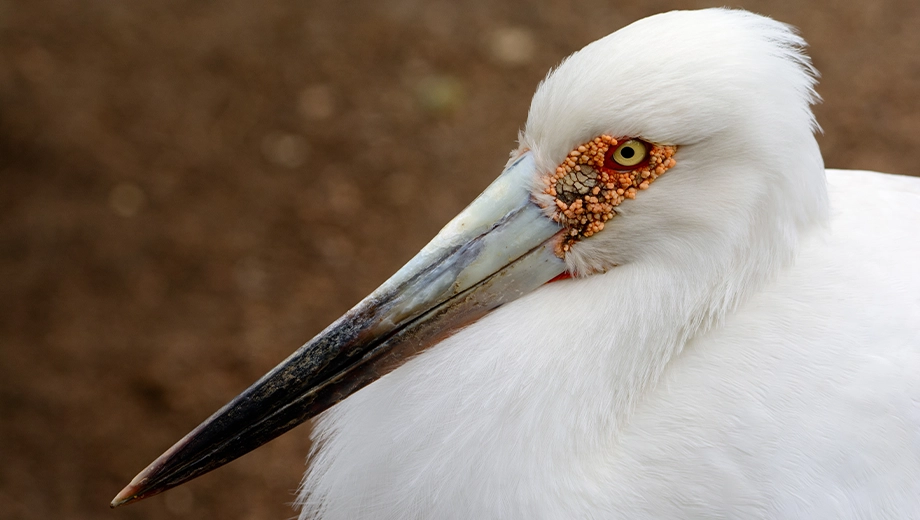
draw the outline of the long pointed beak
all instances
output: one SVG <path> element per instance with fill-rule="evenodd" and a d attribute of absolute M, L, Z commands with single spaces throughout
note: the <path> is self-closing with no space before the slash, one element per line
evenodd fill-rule
<path fill-rule="evenodd" d="M 369 296 L 175 444 L 140 473 L 111 501 L 114 507 L 152 496 L 224 465 L 306 421 L 401 365 L 409 358 L 497 307 L 533 290 L 565 272 L 565 264 L 553 253 L 562 229 L 531 200 L 530 189 L 536 176 L 533 158 L 528 151 L 517 159 L 469 206 L 453 220 L 409 262 Z"/>

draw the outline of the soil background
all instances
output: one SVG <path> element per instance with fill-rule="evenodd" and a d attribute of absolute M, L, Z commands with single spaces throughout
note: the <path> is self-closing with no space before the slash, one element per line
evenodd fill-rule
<path fill-rule="evenodd" d="M 309 450 L 308 427 L 300 428 L 228 466 L 166 494 L 112 511 L 107 502 L 132 476 L 166 448 L 368 293 L 400 266 L 497 175 L 513 146 L 538 80 L 567 54 L 631 21 L 661 11 L 709 6 L 706 2 L 573 0 L 562 2 L 415 0 L 375 1 L 308 0 L 222 1 L 133 0 L 128 2 L 49 0 L 0 0 L 0 519 L 285 519 L 295 514 L 290 507 Z M 817 115 L 825 131 L 820 139 L 828 166 L 915 174 L 920 141 L 920 2 L 909 0 L 866 2 L 780 0 L 731 3 L 799 26 L 822 77 Z"/>

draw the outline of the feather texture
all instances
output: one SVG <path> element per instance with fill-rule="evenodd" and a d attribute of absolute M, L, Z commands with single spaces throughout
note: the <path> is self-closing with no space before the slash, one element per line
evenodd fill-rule
<path fill-rule="evenodd" d="M 920 518 L 920 241 L 915 239 L 920 215 L 920 180 L 868 172 L 826 171 L 813 135 L 814 71 L 802 50 L 804 43 L 788 26 L 747 12 L 716 9 L 664 14 L 642 20 L 586 47 L 551 72 L 534 97 L 521 145 L 534 152 L 540 172 L 551 172 L 573 147 L 600 134 L 642 137 L 654 142 L 678 145 L 677 165 L 634 201 L 625 202 L 603 232 L 576 244 L 566 261 L 581 277 L 550 284 L 485 316 L 325 413 L 316 423 L 314 450 L 301 492 L 302 519 L 373 519 Z"/>

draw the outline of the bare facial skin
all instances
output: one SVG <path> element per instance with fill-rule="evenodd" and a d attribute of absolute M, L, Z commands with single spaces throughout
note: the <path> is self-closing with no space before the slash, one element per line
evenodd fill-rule
<path fill-rule="evenodd" d="M 569 229 L 565 239 L 560 242 L 556 252 L 562 258 L 573 244 L 582 238 L 589 237 L 605 228 L 603 224 L 615 216 L 614 208 L 625 200 L 635 198 L 638 190 L 644 190 L 661 175 L 677 163 L 673 157 L 678 148 L 674 146 L 653 144 L 636 138 L 622 138 L 618 140 L 608 135 L 601 135 L 571 151 L 552 175 L 545 178 L 547 186 L 544 192 L 554 197 L 557 210 L 553 216 L 554 220 Z"/>

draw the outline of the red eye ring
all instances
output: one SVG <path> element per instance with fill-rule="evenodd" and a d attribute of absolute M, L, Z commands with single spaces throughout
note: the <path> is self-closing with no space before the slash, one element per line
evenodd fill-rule
<path fill-rule="evenodd" d="M 632 171 L 648 165 L 650 160 L 651 155 L 652 145 L 649 143 L 640 139 L 632 138 L 626 138 L 619 141 L 617 146 L 609 148 L 605 154 L 604 167 L 612 170 L 621 171 Z M 637 141 L 642 144 L 645 149 L 644 151 L 645 155 L 642 160 L 637 163 L 628 166 L 621 164 L 614 159 L 615 154 L 626 146 Z"/>

